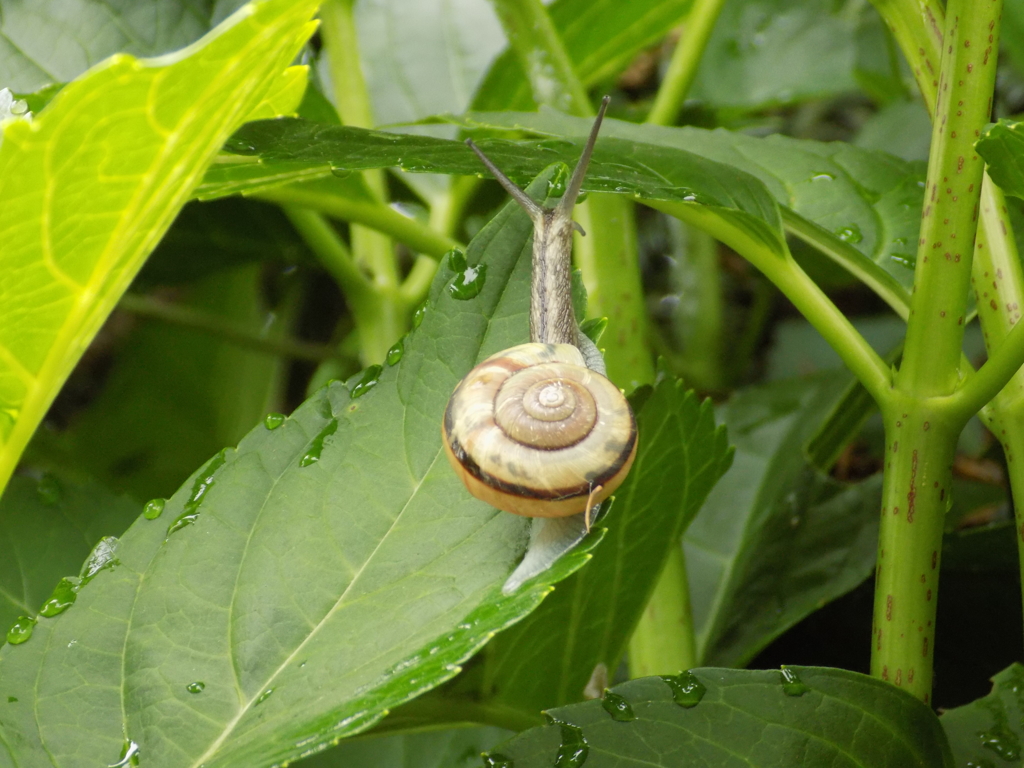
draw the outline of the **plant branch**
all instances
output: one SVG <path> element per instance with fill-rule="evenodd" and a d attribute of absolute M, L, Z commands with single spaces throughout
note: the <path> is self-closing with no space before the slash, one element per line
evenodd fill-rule
<path fill-rule="evenodd" d="M 453 248 L 465 248 L 458 241 L 437 232 L 381 203 L 328 194 L 319 190 L 308 189 L 300 184 L 277 187 L 258 193 L 253 197 L 285 206 L 299 206 L 346 221 L 367 226 L 386 234 L 407 245 L 415 251 L 437 259 Z"/>
<path fill-rule="evenodd" d="M 141 317 L 154 319 L 189 328 L 221 338 L 238 345 L 264 354 L 318 362 L 337 356 L 337 351 L 328 346 L 291 338 L 278 338 L 260 335 L 243 326 L 225 321 L 220 317 L 189 307 L 164 301 L 138 294 L 126 293 L 121 298 L 118 305 L 120 309 Z"/>
<path fill-rule="evenodd" d="M 724 4 L 724 0 L 695 0 L 685 23 L 682 35 L 677 43 L 668 68 L 658 90 L 655 100 L 645 122 L 660 125 L 673 125 L 676 120 L 697 73 L 698 67 L 714 26 Z"/>
<path fill-rule="evenodd" d="M 943 5 L 939 0 L 870 0 L 890 28 L 900 47 L 911 66 L 917 83 L 929 113 L 934 113 L 937 90 L 945 16 Z"/>

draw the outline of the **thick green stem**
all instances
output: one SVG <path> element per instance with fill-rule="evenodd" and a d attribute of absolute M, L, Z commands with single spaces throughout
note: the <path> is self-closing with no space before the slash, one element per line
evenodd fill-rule
<path fill-rule="evenodd" d="M 683 374 L 691 386 L 704 391 L 720 391 L 727 385 L 724 365 L 723 334 L 725 303 L 723 297 L 716 239 L 699 229 L 688 227 L 680 221 L 669 219 L 686 233 L 684 258 L 687 264 L 687 270 L 693 276 L 680 291 L 692 307 L 684 319 L 686 326 L 683 341 Z M 750 313 L 753 324 L 757 325 L 756 310 Z M 730 356 L 736 355 L 737 347 L 733 346 Z"/>
<path fill-rule="evenodd" d="M 686 567 L 682 547 L 678 545 L 672 548 L 662 572 L 629 644 L 629 661 L 630 677 L 634 678 L 662 674 L 673 674 L 697 666 L 696 647 Z"/>
<path fill-rule="evenodd" d="M 635 210 L 633 204 L 617 195 L 592 193 L 585 204 L 577 208 L 577 219 L 587 235 L 574 237 L 576 260 L 583 274 L 583 280 L 588 292 L 588 315 L 609 318 L 608 332 L 601 338 L 610 380 L 628 391 L 654 380 L 654 369 L 647 337 L 647 317 L 637 258 Z"/>
<path fill-rule="evenodd" d="M 956 441 L 963 424 L 913 398 L 899 398 L 883 408 L 887 444 L 882 503 L 882 521 L 876 570 L 871 673 L 900 687 L 926 702 L 930 700 L 939 568 L 944 518 L 948 506 Z"/>
<path fill-rule="evenodd" d="M 685 23 L 683 33 L 675 48 L 671 61 L 659 88 L 646 122 L 659 125 L 674 125 L 697 72 L 700 61 L 725 0 L 696 0 Z"/>
<path fill-rule="evenodd" d="M 919 396 L 948 395 L 956 388 L 977 222 L 977 210 L 984 165 L 972 146 L 990 116 L 997 58 L 992 40 L 999 33 L 995 26 L 1001 9 L 1001 0 L 983 0 L 978 4 L 964 0 L 951 0 L 939 79 L 938 92 L 915 274 L 915 284 L 898 386 Z"/>
<path fill-rule="evenodd" d="M 892 31 L 900 47 L 911 66 L 918 86 L 930 113 L 934 113 L 941 56 L 940 52 L 945 24 L 943 5 L 939 0 L 871 0 Z"/>

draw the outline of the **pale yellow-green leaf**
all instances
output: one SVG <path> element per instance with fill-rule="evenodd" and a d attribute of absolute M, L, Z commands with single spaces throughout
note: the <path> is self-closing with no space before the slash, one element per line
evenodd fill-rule
<path fill-rule="evenodd" d="M 296 65 L 286 69 L 277 77 L 264 97 L 251 113 L 247 116 L 245 122 L 285 116 L 294 116 L 302 99 L 308 83 L 308 66 L 302 65 Z"/>
<path fill-rule="evenodd" d="M 64 88 L 34 122 L 16 121 L 6 124 L 0 146 L 0 489 L 6 482 L 26 444 L 58 390 L 227 137 L 273 92 L 274 103 L 283 103 L 298 88 L 299 73 L 286 71 L 298 50 L 313 31 L 317 0 L 267 0 L 245 6 L 203 39 L 175 54 L 145 61 L 121 54 L 101 63 Z"/>

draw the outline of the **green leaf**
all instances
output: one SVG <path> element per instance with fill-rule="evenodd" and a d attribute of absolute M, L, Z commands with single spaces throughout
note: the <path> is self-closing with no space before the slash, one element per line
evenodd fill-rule
<path fill-rule="evenodd" d="M 1024 198 L 1024 123 L 1003 119 L 986 128 L 975 148 L 988 164 L 988 171 L 992 178 L 1006 194 Z"/>
<path fill-rule="evenodd" d="M 40 619 L 29 642 L 0 650 L 0 697 L 15 696 L 24 706 L 6 709 L 0 724 L 0 765 L 116 764 L 126 733 L 149 766 L 269 766 L 312 753 L 379 720 L 387 710 L 456 675 L 460 664 L 499 631 L 533 610 L 556 582 L 583 564 L 602 531 L 596 531 L 551 569 L 509 596 L 500 587 L 525 549 L 529 520 L 495 510 L 470 497 L 444 458 L 439 427 L 447 398 L 475 361 L 528 338 L 530 219 L 511 202 L 469 245 L 466 263 L 477 265 L 486 252 L 486 281 L 475 299 L 458 301 L 447 288 L 456 275 L 444 266 L 437 273 L 423 321 L 405 342 L 403 358 L 351 393 L 339 382 L 322 389 L 288 418 L 257 427 L 234 449 L 224 449 L 168 500 L 160 519 L 141 519 L 121 538 L 112 563 L 79 594 L 75 607 L 55 619 Z M 536 196 L 548 187 L 551 171 L 530 188 Z"/>
<path fill-rule="evenodd" d="M 494 727 L 463 727 L 417 733 L 388 735 L 347 740 L 335 747 L 301 762 L 302 768 L 478 768 L 481 754 L 512 735 L 511 731 Z"/>
<path fill-rule="evenodd" d="M 304 180 L 339 173 L 397 165 L 407 171 L 481 175 L 480 162 L 463 143 L 427 137 L 393 134 L 342 126 L 326 126 L 298 120 L 274 120 L 248 124 L 234 135 L 226 149 L 243 153 L 232 163 L 230 157 L 212 166 L 197 193 L 205 199 L 222 194 L 264 189 L 291 179 Z M 678 148 L 661 147 L 609 138 L 598 141 L 583 187 L 584 191 L 624 193 L 645 200 L 674 201 L 721 217 L 779 255 L 785 251 L 778 208 L 761 183 L 748 174 Z M 582 150 L 584 139 L 534 142 L 481 141 L 478 146 L 514 181 L 525 183 L 553 161 L 574 165 Z"/>
<path fill-rule="evenodd" d="M 114 495 L 95 482 L 80 484 L 44 474 L 38 481 L 24 476 L 14 477 L 0 500 L 0 565 L 0 631 L 5 631 L 20 616 L 35 616 L 62 577 L 78 574 L 82 562 L 102 536 L 120 534 L 139 514 L 138 504 L 124 497 Z"/>
<path fill-rule="evenodd" d="M 684 537 L 699 661 L 705 664 L 742 666 L 777 636 L 826 603 L 856 587 L 870 574 L 876 558 L 880 476 L 849 487 L 810 467 L 802 446 L 839 396 L 847 378 L 835 375 L 811 380 L 788 380 L 742 391 L 720 408 L 719 417 L 725 424 L 736 449 L 733 465 L 714 489 Z"/>
<path fill-rule="evenodd" d="M 269 0 L 241 11 L 199 43 L 175 55 L 148 62 L 120 54 L 64 88 L 33 122 L 13 121 L 5 125 L 0 154 L 0 237 L 7 244 L 0 255 L 0 271 L 18 277 L 0 286 L 4 320 L 0 325 L 0 483 L 5 482 L 23 449 L 61 385 L 179 209 L 185 203 L 216 150 L 273 87 L 313 28 L 309 19 L 317 4 L 312 0 Z"/>
<path fill-rule="evenodd" d="M 859 86 L 856 74 L 860 49 L 867 41 L 857 39 L 862 26 L 881 27 L 880 19 L 873 9 L 858 3 L 828 0 L 732 0 L 725 4 L 706 47 L 691 96 L 717 108 L 752 110 L 858 91 Z M 889 53 L 883 44 L 871 48 L 875 65 L 888 63 Z"/>
<path fill-rule="evenodd" d="M 491 751 L 492 761 L 504 756 L 518 768 L 545 768 L 586 764 L 587 768 L 638 765 L 666 768 L 708 766 L 727 768 L 790 768 L 794 766 L 861 766 L 869 768 L 952 768 L 953 760 L 936 716 L 926 705 L 888 683 L 845 670 L 808 667 L 790 667 L 780 670 L 755 671 L 701 668 L 674 678 L 651 677 L 634 680 L 611 689 L 613 696 L 551 710 L 552 724 L 524 732 Z M 559 755 L 577 754 L 575 762 Z"/>
<path fill-rule="evenodd" d="M 34 0 L 29 4 L 12 0 L 3 0 L 0 4 L 0 85 L 19 91 L 33 91 L 49 83 L 69 81 L 114 53 L 123 52 L 139 56 L 154 56 L 175 50 L 193 42 L 243 4 L 243 0 L 164 0 L 140 3 L 132 0 L 113 0 L 103 3 L 69 3 L 58 0 Z"/>
<path fill-rule="evenodd" d="M 909 291 L 913 283 L 913 265 L 923 197 L 924 164 L 907 162 L 882 152 L 865 150 L 840 142 L 825 143 L 774 135 L 764 139 L 730 131 L 640 125 L 607 118 L 602 127 L 603 140 L 614 138 L 666 148 L 683 149 L 759 178 L 780 206 L 787 230 L 811 244 L 869 286 L 900 314 L 909 312 Z M 492 129 L 527 130 L 549 136 L 584 137 L 590 129 L 587 121 L 543 108 L 539 113 L 471 113 L 462 120 L 466 125 Z"/>
<path fill-rule="evenodd" d="M 592 86 L 615 76 L 625 69 L 638 53 L 656 44 L 673 28 L 683 21 L 692 5 L 692 0 L 631 0 L 627 3 L 616 0 L 557 0 L 546 8 L 578 76 L 585 86 Z M 530 84 L 513 51 L 507 49 L 494 63 L 473 99 L 474 108 L 480 110 L 520 109 L 535 109 Z"/>
<path fill-rule="evenodd" d="M 1024 666 L 1016 662 L 992 678 L 993 688 L 989 695 L 963 706 L 948 710 L 941 715 L 940 722 L 949 740 L 956 766 L 976 766 L 980 768 L 1011 763 L 1016 764 L 1020 761 L 1024 742 Z"/>
<path fill-rule="evenodd" d="M 592 671 L 600 663 L 608 670 L 615 670 L 669 553 L 733 458 L 724 427 L 716 426 L 710 401 L 699 402 L 694 393 L 684 391 L 679 381 L 664 380 L 651 391 L 640 390 L 644 403 L 636 408 L 641 454 L 603 522 L 610 530 L 589 566 L 561 584 L 537 611 L 524 621 L 499 636 L 487 651 L 483 693 L 504 704 L 530 711 L 581 700 Z"/>

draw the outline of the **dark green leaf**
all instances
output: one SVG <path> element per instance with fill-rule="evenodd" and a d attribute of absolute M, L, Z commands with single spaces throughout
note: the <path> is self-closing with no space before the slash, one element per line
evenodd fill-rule
<path fill-rule="evenodd" d="M 695 394 L 683 390 L 679 381 L 664 380 L 636 412 L 642 452 L 605 520 L 610 532 L 589 566 L 558 586 L 552 596 L 526 620 L 499 636 L 487 653 L 484 693 L 505 704 L 529 711 L 581 700 L 592 671 L 598 663 L 614 671 L 669 554 L 732 459 L 725 429 L 716 426 L 710 401 L 699 402 Z"/>
<path fill-rule="evenodd" d="M 13 477 L 0 500 L 0 601 L 0 632 L 5 632 L 18 616 L 35 616 L 62 577 L 78 575 L 82 562 L 101 537 L 120 534 L 139 515 L 140 505 L 124 497 L 114 495 L 95 482 L 80 484 L 51 475 L 43 475 L 39 481 L 23 476 Z"/>
<path fill-rule="evenodd" d="M 450 678 L 493 634 L 533 610 L 551 587 L 585 562 L 600 530 L 513 595 L 503 595 L 500 587 L 525 549 L 528 520 L 497 511 L 470 497 L 443 457 L 439 426 L 446 401 L 461 376 L 480 358 L 527 339 L 531 222 L 511 203 L 469 244 L 467 262 L 477 265 L 486 251 L 487 281 L 477 298 L 460 302 L 448 294 L 452 271 L 442 268 L 432 285 L 429 310 L 405 344 L 404 357 L 356 400 L 339 382 L 321 390 L 288 418 L 256 427 L 235 449 L 224 449 L 169 499 L 159 519 L 140 519 L 122 538 L 108 567 L 79 593 L 75 606 L 55 619 L 40 619 L 29 642 L 0 649 L 0 697 L 19 699 L 0 720 L 0 761 L 60 765 L 86 758 L 89 765 L 117 763 L 126 733 L 149 766 L 267 766 L 293 759 L 370 726 L 392 707 Z M 547 188 L 550 173 L 530 188 L 535 196 Z"/>
<path fill-rule="evenodd" d="M 103 3 L 69 3 L 58 0 L 33 0 L 29 3 L 12 0 L 3 0 L 0 4 L 0 84 L 18 91 L 34 91 L 47 83 L 69 82 L 90 67 L 115 53 L 124 52 L 139 56 L 154 56 L 175 50 L 195 41 L 243 4 L 245 0 L 154 0 L 142 3 L 131 0 L 109 0 Z"/>
<path fill-rule="evenodd" d="M 835 375 L 809 380 L 788 380 L 740 392 L 720 409 L 719 418 L 724 422 L 737 451 L 732 465 L 684 536 L 699 660 L 704 664 L 744 665 L 777 636 L 826 603 L 854 588 L 869 575 L 875 562 L 880 476 L 854 486 L 843 485 L 809 466 L 802 445 L 842 392 L 845 377 Z"/>
<path fill-rule="evenodd" d="M 396 165 L 408 171 L 481 175 L 480 162 L 463 143 L 427 137 L 402 135 L 340 126 L 326 126 L 298 120 L 272 120 L 250 123 L 234 135 L 226 148 L 244 153 L 212 166 L 196 195 L 204 198 L 265 188 L 285 182 L 326 176 L 330 171 L 345 172 Z M 582 188 L 586 191 L 627 193 L 641 199 L 674 201 L 703 207 L 728 220 L 777 253 L 782 253 L 781 223 L 777 207 L 760 182 L 748 174 L 677 148 L 661 147 L 609 138 L 599 141 Z M 480 141 L 480 147 L 514 182 L 525 183 L 553 161 L 575 165 L 583 146 L 583 139 L 533 142 Z"/>
<path fill-rule="evenodd" d="M 605 141 L 614 138 L 666 148 L 683 149 L 749 174 L 760 180 L 783 209 L 785 227 L 855 274 L 895 308 L 907 312 L 923 195 L 924 164 L 907 162 L 882 152 L 865 150 L 840 142 L 828 143 L 794 139 L 778 135 L 762 138 L 727 131 L 641 125 L 610 119 L 604 122 L 601 134 Z M 534 131 L 543 135 L 581 137 L 589 133 L 589 121 L 542 109 L 540 113 L 472 113 L 463 121 L 470 126 Z"/>
<path fill-rule="evenodd" d="M 1024 198 L 1024 123 L 1003 119 L 987 128 L 975 147 L 988 165 L 988 171 L 992 178 L 1006 194 Z"/>
<path fill-rule="evenodd" d="M 936 715 L 927 706 L 888 683 L 844 670 L 792 666 L 783 670 L 754 671 L 700 668 L 677 678 L 641 678 L 613 688 L 619 707 L 610 707 L 610 700 L 588 702 L 551 710 L 552 725 L 532 729 L 493 749 L 492 757 L 505 756 L 518 768 L 544 768 L 585 765 L 589 768 L 640 766 L 667 768 L 779 768 L 831 766 L 837 768 L 952 768 L 953 761 Z M 556 755 L 583 754 L 583 760 L 556 762 Z M 623 701 L 629 714 L 611 715 L 612 710 L 621 713 Z"/>
<path fill-rule="evenodd" d="M 548 11 L 577 75 L 587 87 L 620 73 L 640 51 L 655 44 L 674 27 L 684 20 L 692 4 L 692 0 L 631 0 L 627 3 L 616 0 L 557 0 L 548 7 Z M 506 51 L 495 61 L 473 100 L 474 109 L 486 110 L 535 108 L 529 82 L 512 51 Z"/>
<path fill-rule="evenodd" d="M 347 740 L 335 747 L 298 763 L 301 768 L 478 768 L 481 754 L 499 742 L 512 736 L 514 732 L 494 727 L 463 727 L 417 733 L 378 736 Z"/>
<path fill-rule="evenodd" d="M 993 688 L 990 694 L 969 704 L 944 712 L 940 722 L 950 742 L 956 766 L 975 766 L 982 768 L 998 765 L 1019 764 L 1024 749 L 1024 666 L 1015 663 L 992 678 Z"/>

